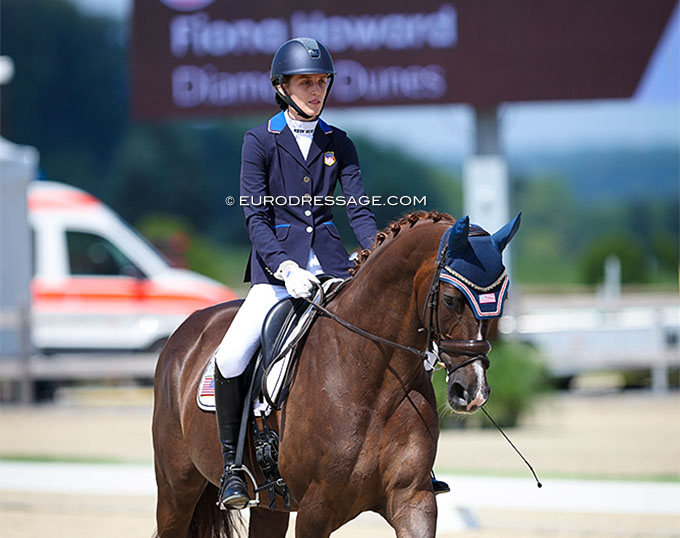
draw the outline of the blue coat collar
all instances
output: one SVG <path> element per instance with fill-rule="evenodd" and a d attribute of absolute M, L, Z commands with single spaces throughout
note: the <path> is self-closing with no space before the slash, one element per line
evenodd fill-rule
<path fill-rule="evenodd" d="M 284 111 L 282 111 L 277 114 L 269 119 L 268 126 L 268 131 L 275 134 L 280 134 L 284 129 L 287 125 Z M 332 127 L 327 124 L 320 118 L 319 118 L 317 127 L 318 126 L 324 134 L 328 135 L 333 131 Z"/>
<path fill-rule="evenodd" d="M 268 124 L 268 131 L 276 134 L 280 134 L 287 125 L 284 113 L 282 110 L 281 112 L 270 118 Z"/>
<path fill-rule="evenodd" d="M 324 134 L 328 135 L 333 132 L 333 128 L 327 124 L 320 118 L 319 118 L 318 122 L 318 126 L 322 131 Z"/>

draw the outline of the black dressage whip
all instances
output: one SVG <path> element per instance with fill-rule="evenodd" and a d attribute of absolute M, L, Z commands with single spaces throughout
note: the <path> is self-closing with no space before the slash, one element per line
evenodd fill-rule
<path fill-rule="evenodd" d="M 533 475 L 536 482 L 538 488 L 542 488 L 542 484 L 538 478 L 532 466 L 519 450 L 512 442 L 502 429 L 491 416 L 485 408 L 481 406 L 481 409 L 488 418 L 492 423 L 499 431 L 517 453 L 528 467 Z"/>

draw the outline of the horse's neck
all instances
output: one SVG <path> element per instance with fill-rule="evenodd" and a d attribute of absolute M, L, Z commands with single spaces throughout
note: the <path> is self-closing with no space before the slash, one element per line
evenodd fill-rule
<path fill-rule="evenodd" d="M 437 231 L 431 225 L 425 224 L 399 232 L 403 235 L 388 239 L 370 255 L 358 272 L 347 293 L 338 298 L 338 313 L 356 325 L 384 338 L 406 345 L 420 349 L 424 347 L 426 338 L 419 316 L 415 290 L 417 273 L 422 272 L 424 263 L 434 258 L 438 242 Z M 395 351 L 383 346 L 389 356 Z M 409 359 L 416 361 L 418 356 L 412 355 Z"/>

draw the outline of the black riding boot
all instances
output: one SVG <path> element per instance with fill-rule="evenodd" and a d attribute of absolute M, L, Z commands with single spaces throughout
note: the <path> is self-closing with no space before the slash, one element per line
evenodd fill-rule
<path fill-rule="evenodd" d="M 244 397 L 240 378 L 225 379 L 219 372 L 219 368 L 215 364 L 215 397 L 216 413 L 219 436 L 224 460 L 224 470 L 220 482 L 220 487 L 217 505 L 222 509 L 241 509 L 246 507 L 250 499 L 247 488 L 241 475 L 231 469 L 235 461 Z"/>

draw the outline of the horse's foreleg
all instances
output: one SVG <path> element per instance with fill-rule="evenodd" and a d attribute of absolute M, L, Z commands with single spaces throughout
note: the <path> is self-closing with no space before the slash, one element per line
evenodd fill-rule
<path fill-rule="evenodd" d="M 335 514 L 332 504 L 326 500 L 321 490 L 317 487 L 311 486 L 299 502 L 296 520 L 295 533 L 296 538 L 328 538 L 337 525 L 334 524 Z"/>
<path fill-rule="evenodd" d="M 285 538 L 289 523 L 289 513 L 285 512 L 273 512 L 269 510 L 260 508 L 253 508 L 250 510 L 249 533 L 249 538 Z"/>
<path fill-rule="evenodd" d="M 409 488 L 396 490 L 389 495 L 384 517 L 395 530 L 398 538 L 434 538 L 436 530 L 437 508 L 434 494 L 431 489 L 414 490 Z"/>

